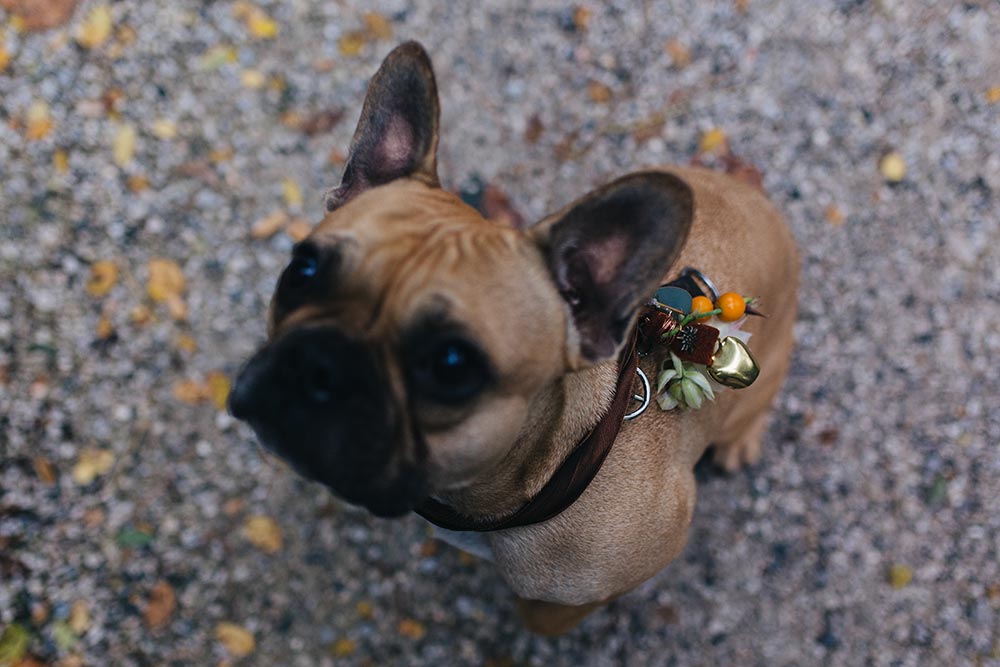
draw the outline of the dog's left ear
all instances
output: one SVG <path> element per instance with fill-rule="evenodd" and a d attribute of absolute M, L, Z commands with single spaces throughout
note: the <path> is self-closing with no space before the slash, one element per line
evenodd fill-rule
<path fill-rule="evenodd" d="M 568 305 L 572 319 L 571 341 L 577 339 L 579 353 L 570 359 L 571 366 L 589 365 L 613 358 L 623 343 L 640 305 L 651 297 L 677 258 L 687 238 L 693 219 L 693 196 L 689 187 L 677 176 L 660 172 L 641 172 L 623 177 L 585 196 L 562 211 L 542 221 L 529 232 L 543 251 L 556 287 Z"/>
<path fill-rule="evenodd" d="M 326 193 L 326 207 L 329 212 L 341 206 L 365 190 L 405 177 L 416 178 L 434 186 L 439 185 L 436 169 L 436 153 L 438 137 L 439 104 L 432 64 L 426 52 L 419 43 L 411 41 L 401 44 L 386 57 L 376 75 L 371 79 L 359 122 L 352 140 L 349 157 L 339 186 Z"/>

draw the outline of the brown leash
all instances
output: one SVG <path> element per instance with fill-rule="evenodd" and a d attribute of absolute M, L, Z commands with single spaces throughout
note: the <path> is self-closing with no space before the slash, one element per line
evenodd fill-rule
<path fill-rule="evenodd" d="M 582 439 L 549 480 L 540 492 L 513 514 L 502 519 L 487 519 L 465 516 L 448 506 L 432 498 L 425 500 L 415 511 L 424 518 L 439 527 L 454 531 L 469 531 L 484 532 L 508 529 L 543 522 L 559 514 L 575 502 L 598 473 L 620 430 L 629 405 L 633 398 L 633 387 L 638 361 L 637 349 L 638 327 L 635 327 L 619 358 L 619 373 L 614 397 L 608 411 L 586 437 Z"/>

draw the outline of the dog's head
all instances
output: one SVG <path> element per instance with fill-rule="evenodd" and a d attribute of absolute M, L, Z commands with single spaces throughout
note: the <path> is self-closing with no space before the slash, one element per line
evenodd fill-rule
<path fill-rule="evenodd" d="M 526 231 L 492 223 L 439 186 L 436 170 L 439 104 L 430 60 L 418 43 L 406 43 L 391 52 L 371 82 L 340 185 L 327 193 L 327 215 L 306 240 L 297 245 L 274 293 L 269 320 L 269 342 L 245 364 L 229 400 L 233 415 L 250 423 L 266 446 L 290 462 L 301 474 L 324 483 L 340 496 L 383 516 L 403 515 L 431 493 L 471 483 L 510 451 L 533 413 L 533 397 L 567 373 L 614 358 L 633 323 L 637 307 L 654 289 L 684 243 L 692 216 L 691 192 L 677 177 L 652 171 L 625 177 L 595 191 Z"/>

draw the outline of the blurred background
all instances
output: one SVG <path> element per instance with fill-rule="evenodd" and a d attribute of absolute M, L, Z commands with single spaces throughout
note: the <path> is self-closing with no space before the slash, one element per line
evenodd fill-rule
<path fill-rule="evenodd" d="M 1000 5 L 993 1 L 809 0 L 486 1 L 473 3 L 336 0 L 0 0 L 0 666 L 284 665 L 548 665 L 1000 665 L 1000 375 L 1000 48 Z M 417 517 L 387 523 L 346 506 L 261 454 L 249 432 L 223 411 L 231 376 L 263 337 L 266 302 L 290 248 L 322 216 L 322 190 L 337 183 L 367 82 L 384 55 L 404 38 L 422 40 L 434 59 L 443 106 L 440 169 L 445 184 L 497 217 L 537 219 L 603 181 L 644 165 L 694 162 L 761 184 L 786 214 L 804 253 L 798 348 L 758 465 L 729 477 L 699 469 L 699 501 L 688 548 L 669 569 L 557 640 L 524 633 L 512 611 L 512 596 L 491 566 L 435 541 Z"/>

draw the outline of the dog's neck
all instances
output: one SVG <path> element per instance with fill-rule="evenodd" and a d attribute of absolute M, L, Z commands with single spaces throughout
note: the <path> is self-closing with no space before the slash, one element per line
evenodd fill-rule
<path fill-rule="evenodd" d="M 612 361 L 584 370 L 570 373 L 543 389 L 532 401 L 533 410 L 514 445 L 499 464 L 468 486 L 441 495 L 441 500 L 463 514 L 479 518 L 494 518 L 511 515 L 540 491 L 560 465 L 606 412 L 614 396 L 618 371 L 617 363 Z"/>

